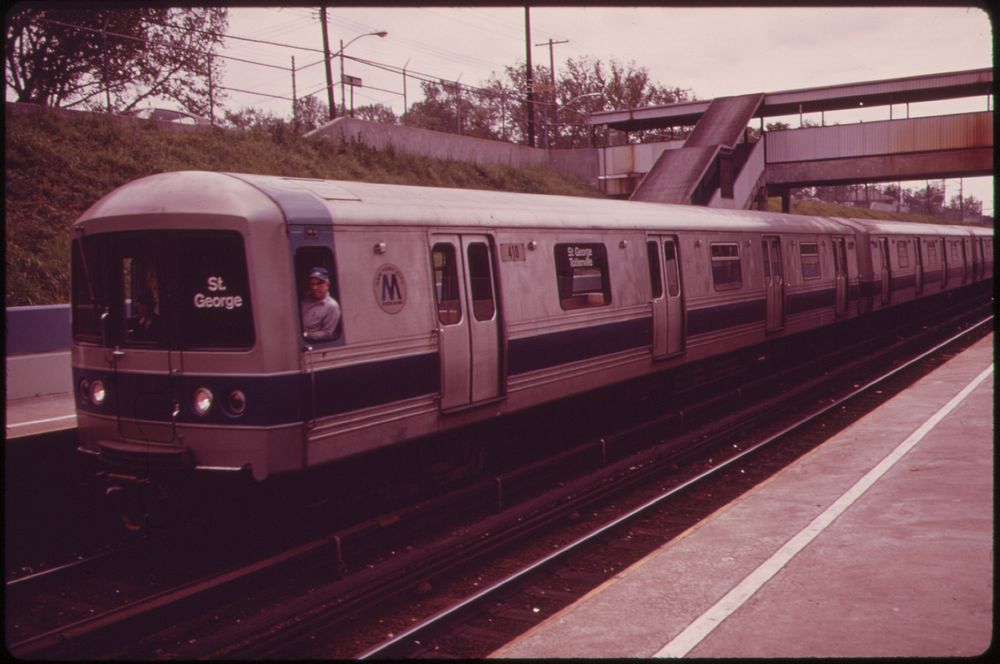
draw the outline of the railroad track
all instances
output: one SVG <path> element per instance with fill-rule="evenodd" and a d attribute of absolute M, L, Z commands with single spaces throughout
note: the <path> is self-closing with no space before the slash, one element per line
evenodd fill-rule
<path fill-rule="evenodd" d="M 657 422 L 567 450 L 556 460 L 465 488 L 460 494 L 432 501 L 302 544 L 297 548 L 222 574 L 192 582 L 95 617 L 13 644 L 12 653 L 25 657 L 98 656 L 238 657 L 264 657 L 298 651 L 315 634 L 336 630 L 353 617 L 368 614 L 389 601 L 447 577 L 475 559 L 490 556 L 511 546 L 511 542 L 538 535 L 570 516 L 608 499 L 629 484 L 636 485 L 664 472 L 659 465 L 678 466 L 683 460 L 671 451 L 634 453 L 650 444 L 664 425 L 673 426 L 683 420 L 689 426 L 715 412 L 734 395 L 727 396 L 683 414 L 673 413 Z M 205 610 L 224 615 L 216 623 L 226 622 L 226 611 L 215 608 L 238 594 L 293 575 L 298 579 L 277 603 L 281 609 L 232 619 L 231 626 L 203 625 Z M 460 504 L 486 518 L 435 543 L 415 544 L 410 552 L 402 553 L 405 543 L 427 530 L 429 521 L 439 521 L 448 504 Z M 533 481 L 555 467 L 583 466 L 600 465 L 601 472 L 565 482 L 558 493 L 524 499 Z M 177 634 L 136 640 L 144 625 L 163 624 L 165 620 L 184 623 L 175 632 L 199 633 L 178 643 Z M 728 428 L 745 428 L 763 416 L 732 415 Z M 786 375 L 783 379 L 794 384 L 805 374 L 816 371 L 815 364 Z M 738 392 L 736 403 L 759 391 L 762 379 Z M 692 432 L 683 448 L 696 449 L 695 440 L 709 441 L 708 433 Z M 394 639 L 386 648 L 398 648 L 419 639 L 409 632 L 406 639 Z M 498 506 L 516 503 L 516 508 L 496 513 Z M 445 617 L 466 611 L 464 606 L 448 611 Z M 340 578 L 346 568 L 362 570 Z M 379 656 L 391 651 L 370 650 L 368 654 Z M 826 358 L 843 367 L 842 358 Z M 381 543 L 381 556 L 370 548 Z M 814 385 L 802 384 L 801 395 Z"/>

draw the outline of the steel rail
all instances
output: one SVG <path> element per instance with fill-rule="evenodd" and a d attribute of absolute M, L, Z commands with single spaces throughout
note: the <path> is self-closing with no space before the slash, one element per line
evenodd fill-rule
<path fill-rule="evenodd" d="M 393 638 L 358 655 L 356 659 L 394 658 L 393 649 L 433 629 L 450 618 L 476 605 L 583 546 L 647 512 L 680 493 L 731 466 L 742 459 L 798 430 L 843 404 L 861 395 L 899 373 L 963 338 L 995 318 L 990 316 L 919 355 L 803 418 L 743 450 L 737 454 L 584 535 L 567 545 L 484 589 L 441 611 Z"/>

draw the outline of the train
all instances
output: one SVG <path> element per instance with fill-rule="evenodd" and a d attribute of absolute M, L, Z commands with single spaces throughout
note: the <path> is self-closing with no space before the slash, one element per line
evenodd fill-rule
<path fill-rule="evenodd" d="M 81 451 L 119 481 L 144 481 L 163 474 L 238 474 L 255 482 L 296 473 L 613 385 L 919 300 L 975 287 L 992 294 L 993 238 L 992 228 L 808 216 L 590 198 L 214 172 L 164 172 L 124 184 L 93 204 L 71 227 L 72 370 Z M 326 339 L 309 335 L 302 320 L 302 301 L 315 274 L 326 274 L 329 294 L 339 307 L 339 321 Z"/>

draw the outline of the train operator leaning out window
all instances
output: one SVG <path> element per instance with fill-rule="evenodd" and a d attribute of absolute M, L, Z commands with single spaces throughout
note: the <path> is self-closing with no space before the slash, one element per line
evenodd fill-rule
<path fill-rule="evenodd" d="M 308 288 L 301 301 L 301 312 L 304 338 L 311 341 L 319 341 L 332 339 L 336 330 L 341 317 L 341 310 L 339 304 L 329 295 L 330 285 L 330 278 L 329 273 L 325 268 L 317 267 L 310 270 L 308 278 Z"/>

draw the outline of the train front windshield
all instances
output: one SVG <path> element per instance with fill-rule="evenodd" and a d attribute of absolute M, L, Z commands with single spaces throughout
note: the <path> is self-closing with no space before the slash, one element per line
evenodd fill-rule
<path fill-rule="evenodd" d="M 239 349 L 251 347 L 254 341 L 253 320 L 243 241 L 239 233 L 212 231 L 151 231 L 84 236 L 72 242 L 72 318 L 74 340 L 101 345 L 181 349 Z"/>

